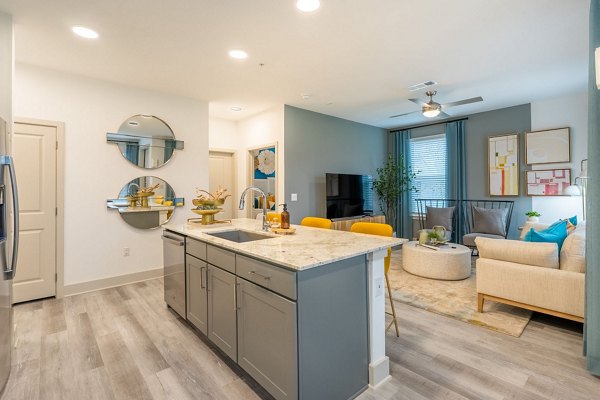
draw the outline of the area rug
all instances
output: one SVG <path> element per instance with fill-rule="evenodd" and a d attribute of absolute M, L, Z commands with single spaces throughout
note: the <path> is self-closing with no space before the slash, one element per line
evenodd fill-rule
<path fill-rule="evenodd" d="M 490 301 L 485 301 L 483 314 L 477 312 L 477 301 L 475 271 L 475 257 L 472 258 L 472 274 L 468 279 L 457 281 L 442 281 L 415 276 L 402 269 L 402 258 L 401 249 L 392 253 L 391 265 L 388 275 L 392 289 L 392 296 L 394 300 L 400 302 L 432 312 L 448 316 L 471 324 L 480 326 L 516 337 L 520 336 L 530 320 L 532 312 L 524 309 Z"/>

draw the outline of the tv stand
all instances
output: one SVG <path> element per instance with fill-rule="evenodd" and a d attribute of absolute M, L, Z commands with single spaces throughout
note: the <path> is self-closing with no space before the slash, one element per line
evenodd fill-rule
<path fill-rule="evenodd" d="M 385 215 L 365 215 L 363 216 L 358 216 L 342 218 L 332 219 L 332 225 L 331 229 L 346 231 L 350 231 L 352 225 L 357 222 L 366 222 L 385 223 Z"/>

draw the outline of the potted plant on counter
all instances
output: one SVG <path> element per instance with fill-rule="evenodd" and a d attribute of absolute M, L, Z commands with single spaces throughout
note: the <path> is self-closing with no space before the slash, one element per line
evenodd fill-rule
<path fill-rule="evenodd" d="M 524 214 L 528 217 L 527 221 L 529 222 L 538 223 L 539 221 L 539 217 L 542 215 L 538 212 L 536 211 L 529 211 Z"/>

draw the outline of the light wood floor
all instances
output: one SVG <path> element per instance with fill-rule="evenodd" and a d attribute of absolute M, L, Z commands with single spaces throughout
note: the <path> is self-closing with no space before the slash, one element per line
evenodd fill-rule
<path fill-rule="evenodd" d="M 166 308 L 162 298 L 162 279 L 158 279 L 66 298 L 62 300 L 50 299 L 15 306 L 16 339 L 12 373 L 2 400 L 17 399 L 257 399 L 265 396 L 219 356 L 185 324 Z M 387 351 L 391 361 L 392 378 L 376 390 L 369 389 L 359 397 L 364 400 L 403 399 L 417 400 L 430 399 L 600 399 L 600 380 L 587 374 L 581 354 L 582 338 L 580 325 L 543 317 L 533 319 L 521 338 L 515 338 L 398 303 L 401 337 L 397 338 L 390 332 L 387 337 Z"/>

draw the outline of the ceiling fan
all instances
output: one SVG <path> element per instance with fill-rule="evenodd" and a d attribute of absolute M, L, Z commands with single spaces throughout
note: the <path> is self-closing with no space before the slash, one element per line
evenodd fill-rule
<path fill-rule="evenodd" d="M 458 101 L 442 104 L 433 101 L 433 96 L 437 95 L 437 91 L 427 91 L 425 95 L 429 96 L 429 102 L 424 102 L 418 99 L 407 99 L 410 101 L 422 107 L 422 111 L 417 111 L 401 114 L 390 116 L 390 118 L 394 118 L 411 114 L 421 112 L 425 117 L 429 118 L 433 118 L 439 115 L 446 117 L 451 117 L 446 113 L 442 109 L 473 103 L 479 102 L 483 101 L 483 98 L 479 96 L 473 98 L 465 99 Z"/>

